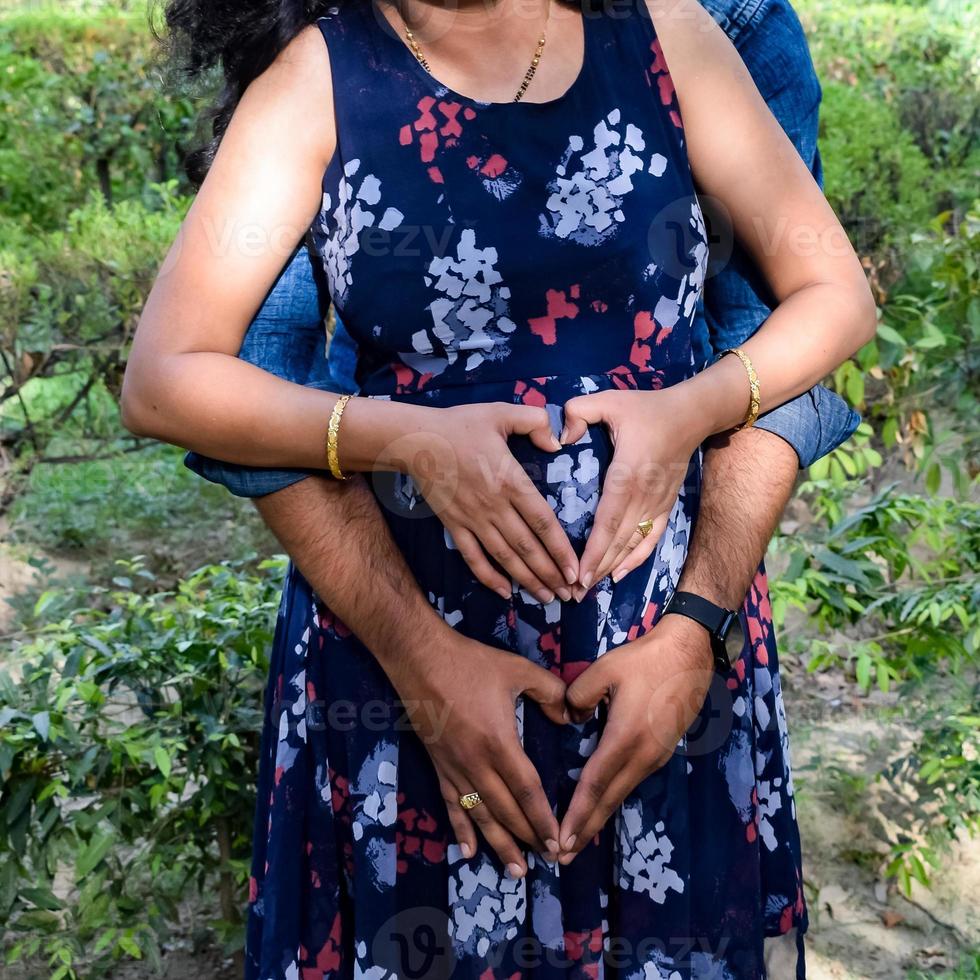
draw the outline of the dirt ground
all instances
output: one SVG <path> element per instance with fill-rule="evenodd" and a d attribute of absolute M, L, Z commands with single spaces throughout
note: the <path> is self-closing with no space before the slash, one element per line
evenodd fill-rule
<path fill-rule="evenodd" d="M 792 675 L 785 683 L 810 921 L 808 944 L 808 976 L 814 980 L 902 980 L 912 968 L 939 973 L 956 968 L 962 952 L 980 945 L 980 839 L 960 840 L 926 889 L 916 883 L 909 898 L 882 878 L 885 848 L 877 827 L 869 826 L 869 807 L 850 805 L 837 794 L 822 791 L 819 773 L 831 764 L 849 773 L 873 772 L 878 761 L 875 755 L 894 723 L 883 720 L 877 708 L 847 695 L 827 699 L 822 716 L 810 720 L 803 717 L 821 695 L 801 693 Z M 799 679 L 812 686 L 813 676 Z M 874 800 L 873 785 L 865 798 Z M 873 814 L 888 823 L 881 811 Z"/>
<path fill-rule="evenodd" d="M 980 944 L 980 840 L 963 840 L 945 862 L 931 889 L 916 887 L 909 899 L 881 880 L 882 848 L 860 805 L 849 805 L 825 786 L 821 775 L 832 769 L 855 774 L 871 771 L 876 746 L 888 733 L 887 704 L 854 697 L 853 689 L 831 675 L 807 675 L 791 662 L 783 672 L 803 846 L 811 924 L 808 939 L 808 976 L 816 980 L 903 980 L 911 968 L 940 973 L 957 965 L 960 951 Z M 165 956 L 164 980 L 238 980 L 234 964 L 190 935 L 176 936 Z M 5 545 L 0 532 L 0 651 L 14 611 L 2 600 L 31 587 L 37 571 Z M 132 963 L 118 968 L 113 980 L 142 980 L 154 974 L 145 964 Z M 0 968 L 0 980 L 42 980 L 42 974 Z M 69 574 L 80 572 L 78 563 L 52 562 Z"/>

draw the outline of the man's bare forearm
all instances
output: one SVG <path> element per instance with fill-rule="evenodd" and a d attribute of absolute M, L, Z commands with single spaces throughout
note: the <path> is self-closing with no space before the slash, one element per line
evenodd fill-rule
<path fill-rule="evenodd" d="M 762 430 L 749 429 L 716 437 L 705 449 L 702 491 L 699 511 L 687 558 L 678 588 L 701 596 L 725 608 L 738 609 L 742 604 L 795 484 L 799 463 L 794 449 L 781 437 Z"/>
<path fill-rule="evenodd" d="M 399 667 L 398 660 L 413 655 L 412 643 L 421 646 L 446 627 L 423 594 L 392 537 L 374 497 L 367 485 L 359 478 L 343 483 L 320 477 L 312 477 L 255 501 L 261 516 L 317 594 L 378 659 L 388 673 Z"/>

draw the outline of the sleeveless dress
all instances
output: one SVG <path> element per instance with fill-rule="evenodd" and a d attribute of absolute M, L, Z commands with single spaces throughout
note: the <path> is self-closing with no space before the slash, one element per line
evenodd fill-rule
<path fill-rule="evenodd" d="M 370 653 L 290 566 L 276 630 L 266 702 L 247 930 L 248 980 L 611 978 L 763 978 L 763 939 L 806 928 L 798 837 L 774 639 L 764 574 L 761 570 L 742 611 L 747 643 L 735 670 L 717 677 L 699 718 L 666 766 L 638 786 L 595 840 L 566 868 L 529 853 L 527 878 L 512 881 L 487 846 L 465 860 L 454 841 L 433 768 L 389 681 Z M 372 4 L 349 1 L 317 21 L 332 60 L 338 146 L 323 179 L 322 209 L 312 228 L 338 313 L 358 345 L 359 395 L 441 407 L 496 401 L 547 407 L 557 434 L 568 398 L 607 389 L 650 390 L 680 382 L 693 373 L 692 332 L 707 265 L 706 234 L 685 149 L 683 125 L 667 64 L 648 14 L 614 7 L 586 13 L 584 67 L 566 93 L 548 103 L 483 103 L 455 93 L 430 77 Z M 373 481 L 380 508 L 421 589 L 445 621 L 462 634 L 531 659 L 570 682 L 602 654 L 651 630 L 679 578 L 698 505 L 700 461 L 696 455 L 654 555 L 618 584 L 600 580 L 581 603 L 542 603 L 516 586 L 507 601 L 478 583 L 409 478 L 395 475 Z M 613 449 L 604 429 L 592 426 L 577 444 L 550 455 L 515 437 L 510 444 L 581 554 Z M 519 732 L 556 813 L 562 814 L 602 730 L 603 710 L 585 725 L 556 726 L 530 701 L 518 705 Z"/>

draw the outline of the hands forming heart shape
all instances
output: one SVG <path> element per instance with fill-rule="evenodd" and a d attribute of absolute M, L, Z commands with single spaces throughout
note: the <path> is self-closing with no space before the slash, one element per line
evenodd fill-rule
<path fill-rule="evenodd" d="M 610 390 L 573 398 L 564 405 L 564 427 L 560 439 L 555 436 L 546 408 L 504 403 L 475 404 L 435 410 L 429 431 L 407 435 L 388 451 L 393 468 L 410 475 L 435 514 L 440 518 L 477 580 L 505 598 L 511 598 L 514 582 L 541 601 L 582 599 L 592 584 L 611 574 L 616 582 L 646 561 L 658 543 L 695 450 L 710 433 L 690 397 L 677 386 L 656 391 Z M 541 451 L 555 453 L 583 438 L 590 424 L 607 428 L 614 450 L 584 553 L 580 561 L 556 515 L 508 446 L 510 436 L 525 436 Z"/>
<path fill-rule="evenodd" d="M 668 760 L 701 708 L 713 673 L 707 632 L 691 621 L 670 615 L 640 639 L 604 654 L 567 686 L 560 677 L 525 658 L 470 640 L 451 630 L 433 642 L 423 671 L 406 666 L 392 679 L 435 766 L 451 823 L 464 857 L 477 854 L 477 828 L 514 878 L 526 874 L 525 848 L 535 849 L 547 860 L 568 864 L 589 843 L 631 791 Z M 545 408 L 503 403 L 468 405 L 438 410 L 428 431 L 408 434 L 391 452 L 393 468 L 410 475 L 480 583 L 511 600 L 515 583 L 542 602 L 582 600 L 592 585 L 611 574 L 615 582 L 644 563 L 658 544 L 694 453 L 708 434 L 692 400 L 676 387 L 654 391 L 610 390 L 571 399 L 564 405 L 564 428 L 557 439 Z M 580 560 L 554 511 L 508 446 L 510 436 L 526 436 L 538 450 L 553 454 L 583 439 L 590 425 L 604 425 L 614 447 L 591 529 Z M 608 707 L 603 735 L 583 769 L 568 809 L 558 820 L 518 736 L 514 709 L 519 697 L 532 699 L 552 722 L 563 725 L 587 722 L 602 702 Z M 482 803 L 463 809 L 459 797 L 476 791 Z"/>
<path fill-rule="evenodd" d="M 602 655 L 568 686 L 555 674 L 520 656 L 467 639 L 447 630 L 428 651 L 426 671 L 406 669 L 404 675 L 391 678 L 409 712 L 413 727 L 433 759 L 449 818 L 464 858 L 477 854 L 477 828 L 514 879 L 528 871 L 524 848 L 536 850 L 547 860 L 568 864 L 589 844 L 628 795 L 644 779 L 667 762 L 702 708 L 714 672 L 707 631 L 680 616 L 666 616 L 641 638 Z M 584 766 L 571 802 L 559 821 L 544 791 L 539 775 L 520 742 L 514 710 L 520 696 L 534 700 L 548 719 L 559 725 L 582 723 L 591 719 L 600 703 L 607 705 L 606 722 L 597 747 Z M 466 811 L 460 804 L 460 795 L 477 791 L 483 803 Z"/>

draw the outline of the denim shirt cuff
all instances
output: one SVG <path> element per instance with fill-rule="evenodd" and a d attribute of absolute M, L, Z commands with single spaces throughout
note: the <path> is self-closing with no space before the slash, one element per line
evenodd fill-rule
<path fill-rule="evenodd" d="M 861 416 L 847 405 L 838 395 L 822 386 L 818 386 L 761 416 L 755 423 L 756 427 L 780 436 L 793 447 L 797 454 L 801 468 L 806 468 L 844 443 L 854 433 L 861 421 Z"/>

